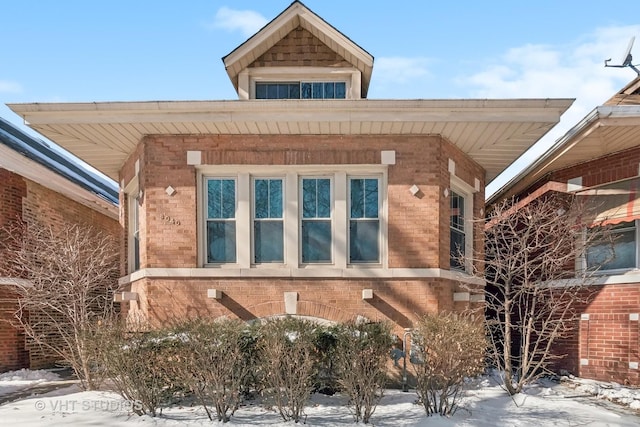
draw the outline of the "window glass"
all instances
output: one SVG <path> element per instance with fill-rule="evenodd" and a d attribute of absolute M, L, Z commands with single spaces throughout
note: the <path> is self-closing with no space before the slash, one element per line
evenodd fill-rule
<path fill-rule="evenodd" d="M 268 262 L 283 262 L 284 258 L 283 213 L 283 179 L 254 179 L 254 261 L 257 263 Z"/>
<path fill-rule="evenodd" d="M 332 229 L 331 222 L 331 181 L 327 178 L 304 178 L 302 181 L 302 229 L 301 235 L 302 257 L 302 262 L 308 263 L 319 262 L 331 262 Z"/>
<path fill-rule="evenodd" d="M 131 214 L 132 220 L 131 228 L 132 232 L 132 250 L 133 254 L 132 265 L 133 271 L 136 271 L 140 269 L 140 247 L 139 224 L 139 207 L 140 199 L 137 197 L 129 197 L 129 205 L 132 212 Z"/>
<path fill-rule="evenodd" d="M 587 249 L 586 254 L 587 267 L 591 269 L 597 268 L 601 270 L 629 269 L 636 267 L 636 231 L 635 222 L 625 222 L 614 227 L 611 231 L 611 235 L 613 242 L 605 242 L 593 245 Z"/>
<path fill-rule="evenodd" d="M 207 262 L 212 263 L 236 262 L 236 232 L 235 217 L 236 195 L 235 180 L 231 179 L 207 179 L 206 183 L 207 189 Z"/>
<path fill-rule="evenodd" d="M 465 200 L 463 196 L 451 190 L 450 201 L 450 266 L 459 269 L 464 269 L 464 262 L 459 258 L 465 255 L 466 237 L 465 235 L 464 222 Z"/>
<path fill-rule="evenodd" d="M 379 180 L 375 178 L 354 178 L 349 180 L 350 184 L 350 203 L 349 242 L 349 262 L 353 263 L 364 262 L 380 262 L 379 250 L 380 244 L 379 201 Z"/>
<path fill-rule="evenodd" d="M 335 83 L 333 82 L 327 82 L 329 83 L 324 83 L 324 98 L 331 99 L 335 98 Z"/>
<path fill-rule="evenodd" d="M 346 82 L 296 82 L 294 83 L 255 83 L 255 95 L 256 99 L 346 99 Z"/>

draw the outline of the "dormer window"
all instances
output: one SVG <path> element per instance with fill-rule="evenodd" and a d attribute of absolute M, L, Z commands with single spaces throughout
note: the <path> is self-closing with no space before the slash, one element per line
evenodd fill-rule
<path fill-rule="evenodd" d="M 346 99 L 346 82 L 315 82 L 256 82 L 255 89 L 256 99 Z"/>

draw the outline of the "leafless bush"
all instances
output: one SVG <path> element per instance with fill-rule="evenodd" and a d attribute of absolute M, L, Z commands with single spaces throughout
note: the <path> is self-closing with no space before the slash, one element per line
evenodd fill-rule
<path fill-rule="evenodd" d="M 241 393 L 249 374 L 253 369 L 253 363 L 246 353 L 247 349 L 247 326 L 243 321 L 223 319 L 217 320 L 199 318 L 179 324 L 174 327 L 175 335 L 180 336 L 184 344 L 179 358 L 173 366 L 184 385 L 195 394 L 205 410 L 210 420 L 214 418 L 209 406 L 210 402 L 215 408 L 217 421 L 227 422 L 237 409 L 242 399 Z"/>
<path fill-rule="evenodd" d="M 458 399 L 466 377 L 471 377 L 481 373 L 484 367 L 484 358 L 487 345 L 484 328 L 483 319 L 475 319 L 469 315 L 445 314 L 426 315 L 419 321 L 412 335 L 412 351 L 418 360 L 414 365 L 417 383 L 416 391 L 426 411 L 427 415 L 438 414 L 445 416 L 453 415 L 457 408 Z"/>
<path fill-rule="evenodd" d="M 265 388 L 265 392 L 278 410 L 282 418 L 286 421 L 292 420 L 299 423 L 304 415 L 304 408 L 313 390 L 315 371 L 315 352 L 314 333 L 316 325 L 303 319 L 287 317 L 268 320 L 261 328 L 258 340 L 259 360 L 259 367 Z"/>
<path fill-rule="evenodd" d="M 117 284 L 118 270 L 118 246 L 112 237 L 89 226 L 74 225 L 70 226 L 62 225 L 55 228 L 32 224 L 11 230 L 4 230 L 2 265 L 0 271 L 10 276 L 26 279 L 15 288 L 18 295 L 18 308 L 15 314 L 15 326 L 24 330 L 28 339 L 46 354 L 51 354 L 69 365 L 80 380 L 83 388 L 92 389 L 98 386 L 100 379 L 94 370 L 96 352 L 92 346 L 93 336 L 99 323 L 110 322 L 114 315 L 113 292 Z"/>
<path fill-rule="evenodd" d="M 126 325 L 121 322 L 105 326 L 101 332 L 100 341 L 103 347 L 100 353 L 102 365 L 108 377 L 115 389 L 123 398 L 132 403 L 132 411 L 139 415 L 147 414 L 155 417 L 161 411 L 161 407 L 170 402 L 176 391 L 184 388 L 176 374 L 177 367 L 184 361 L 185 347 L 185 337 L 179 334 L 174 334 L 165 329 L 147 331 L 143 325 Z"/>
<path fill-rule="evenodd" d="M 355 422 L 362 420 L 365 424 L 368 423 L 382 396 L 387 377 L 386 367 L 389 357 L 389 352 L 393 342 L 390 327 L 387 323 L 375 322 L 367 323 L 347 322 L 338 328 L 338 337 L 335 354 L 335 360 L 339 373 L 339 383 L 343 392 L 349 396 L 349 404 L 352 409 Z"/>
<path fill-rule="evenodd" d="M 484 235 L 486 258 L 474 260 L 474 265 L 483 267 L 473 273 L 487 281 L 486 306 L 490 354 L 497 369 L 504 374 L 503 388 L 511 395 L 519 393 L 524 385 L 549 372 L 554 361 L 564 356 L 554 351 L 554 344 L 568 335 L 576 325 L 580 313 L 576 308 L 588 300 L 596 266 L 585 268 L 579 266 L 588 250 L 595 245 L 612 246 L 612 236 L 609 227 L 595 226 L 586 206 L 575 196 L 563 195 L 539 198 L 526 204 L 514 204 L 514 200 L 506 200 L 495 205 L 486 225 Z"/>

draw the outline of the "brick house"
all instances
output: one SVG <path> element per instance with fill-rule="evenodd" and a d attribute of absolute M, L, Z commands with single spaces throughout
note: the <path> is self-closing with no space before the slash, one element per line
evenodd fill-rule
<path fill-rule="evenodd" d="M 30 224 L 36 221 L 42 224 L 89 224 L 119 237 L 117 194 L 114 186 L 83 169 L 67 158 L 52 150 L 43 142 L 31 137 L 4 120 L 0 118 L 0 229 L 4 230 L 20 223 Z M 39 367 L 47 362 L 39 352 L 29 351 L 25 342 L 24 334 L 6 322 L 12 320 L 16 307 L 15 286 L 21 278 L 9 277 L 0 269 L 0 372 L 27 367 Z"/>
<path fill-rule="evenodd" d="M 557 354 L 568 354 L 557 366 L 582 377 L 640 385 L 640 335 L 639 321 L 640 309 L 640 261 L 638 248 L 639 236 L 640 202 L 638 192 L 640 181 L 640 79 L 639 76 L 603 105 L 597 107 L 572 128 L 540 158 L 490 197 L 487 201 L 488 206 L 505 198 L 515 197 L 522 203 L 552 192 L 570 192 L 591 198 L 590 206 L 595 206 L 594 222 L 604 222 L 612 225 L 615 239 L 612 260 L 608 260 L 611 251 L 604 245 L 591 248 L 584 259 L 576 259 L 576 268 L 599 266 L 593 285 L 588 285 L 594 294 L 584 306 L 578 307 L 582 316 L 571 336 L 556 347 Z M 600 267 L 600 261 L 607 261 Z"/>
<path fill-rule="evenodd" d="M 120 221 L 126 233 L 123 245 L 121 296 L 130 314 L 140 313 L 156 321 L 182 316 L 229 316 L 248 320 L 286 314 L 338 322 L 359 316 L 373 320 L 388 319 L 401 332 L 423 313 L 483 306 L 483 282 L 469 276 L 470 265 L 458 265 L 450 255 L 459 248 L 467 253 L 482 250 L 479 225 L 469 220 L 484 215 L 484 186 L 557 123 L 561 114 L 573 103 L 571 99 L 475 100 L 367 100 L 374 57 L 296 0 L 288 8 L 222 60 L 239 99 L 223 101 L 114 102 L 62 104 L 13 104 L 9 107 L 43 133 L 120 183 Z M 477 292 L 464 291 L 460 283 L 477 284 Z"/>

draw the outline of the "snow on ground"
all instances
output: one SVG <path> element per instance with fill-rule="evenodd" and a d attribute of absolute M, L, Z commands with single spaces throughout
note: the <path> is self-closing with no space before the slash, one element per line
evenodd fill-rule
<path fill-rule="evenodd" d="M 17 371 L 12 371 L 0 374 L 0 397 L 28 388 L 50 382 L 59 380 L 61 378 L 55 373 L 48 370 L 32 370 L 22 369 Z"/>
<path fill-rule="evenodd" d="M 538 426 L 640 426 L 640 415 L 600 397 L 605 397 L 603 390 L 607 391 L 607 399 L 626 400 L 627 408 L 640 403 L 640 391 L 614 384 L 575 380 L 572 387 L 557 382 L 543 381 L 527 388 L 526 393 L 511 398 L 499 387 L 494 379 L 484 377 L 468 384 L 461 407 L 452 418 L 426 417 L 422 406 L 416 404 L 416 393 L 388 389 L 371 420 L 373 425 L 384 427 L 419 426 L 451 427 Z M 223 425 L 209 420 L 199 406 L 167 407 L 159 418 L 131 414 L 131 404 L 112 392 L 81 392 L 75 385 L 41 395 L 35 395 L 0 405 L 0 425 L 7 421 L 22 427 L 71 425 L 76 426 L 151 426 L 158 427 Z M 343 396 L 314 395 L 306 411 L 307 426 L 345 426 L 354 425 Z M 284 423 L 277 413 L 262 406 L 256 401 L 249 401 L 237 411 L 227 426 L 293 426 L 292 422 Z M 0 378 L 0 388 L 12 381 Z M 46 376 L 35 373 L 32 377 Z M 23 377 L 30 377 L 26 372 Z M 597 396 L 590 396 L 593 391 Z"/>

